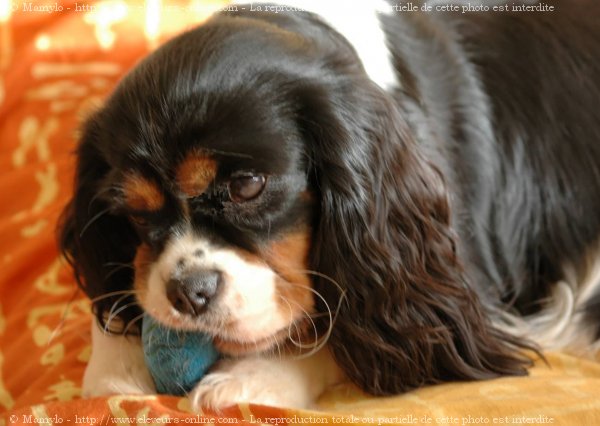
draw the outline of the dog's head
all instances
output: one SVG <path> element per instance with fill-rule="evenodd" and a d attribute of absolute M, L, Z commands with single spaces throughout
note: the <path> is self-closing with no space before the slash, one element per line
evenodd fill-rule
<path fill-rule="evenodd" d="M 237 355 L 277 350 L 284 345 L 304 349 L 318 345 L 325 340 L 350 378 L 371 393 L 390 393 L 445 379 L 472 379 L 522 371 L 522 361 L 511 354 L 512 341 L 489 325 L 465 280 L 456 252 L 445 185 L 438 171 L 422 157 L 394 101 L 369 79 L 350 44 L 315 16 L 304 13 L 221 15 L 168 43 L 137 66 L 120 84 L 103 108 L 86 123 L 79 149 L 75 195 L 64 215 L 61 245 L 75 268 L 80 285 L 92 299 L 100 322 L 135 321 L 142 309 L 170 327 L 208 332 L 221 352 Z"/>

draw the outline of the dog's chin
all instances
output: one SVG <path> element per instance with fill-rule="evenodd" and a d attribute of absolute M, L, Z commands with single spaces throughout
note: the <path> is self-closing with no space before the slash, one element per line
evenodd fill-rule
<path fill-rule="evenodd" d="M 238 356 L 267 352 L 279 347 L 282 346 L 289 336 L 289 331 L 287 327 L 268 336 L 250 340 L 244 340 L 232 338 L 228 336 L 218 335 L 214 336 L 213 341 L 214 346 L 219 352 L 227 355 Z"/>
<path fill-rule="evenodd" d="M 212 336 L 214 346 L 220 353 L 235 356 L 249 355 L 267 352 L 283 347 L 290 338 L 290 328 L 294 326 L 287 326 L 269 333 L 262 332 L 255 335 L 244 326 L 242 331 L 235 326 L 236 322 L 227 324 L 227 321 L 208 321 L 208 317 L 201 324 L 196 320 L 192 320 L 184 318 L 178 315 L 169 314 L 165 315 L 157 315 L 157 312 L 153 312 L 147 311 L 160 323 L 173 329 L 189 332 L 198 332 L 205 333 Z M 295 326 L 297 330 L 298 325 Z"/>
<path fill-rule="evenodd" d="M 261 333 L 253 336 L 245 327 L 242 333 L 234 327 L 221 329 L 213 338 L 213 342 L 218 351 L 227 355 L 238 356 L 262 353 L 274 353 L 280 355 L 284 353 L 300 355 L 307 350 L 309 351 L 318 346 L 320 339 L 315 325 L 311 320 L 305 319 L 298 319 L 293 322 L 269 334 Z"/>

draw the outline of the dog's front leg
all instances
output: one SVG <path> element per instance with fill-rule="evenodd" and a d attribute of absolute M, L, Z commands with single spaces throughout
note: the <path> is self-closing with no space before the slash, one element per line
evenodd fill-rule
<path fill-rule="evenodd" d="M 83 378 L 82 395 L 86 397 L 103 396 L 117 394 L 151 394 L 156 393 L 155 387 L 144 360 L 141 340 L 134 336 L 127 336 L 108 334 L 93 320 L 92 325 L 92 353 Z"/>

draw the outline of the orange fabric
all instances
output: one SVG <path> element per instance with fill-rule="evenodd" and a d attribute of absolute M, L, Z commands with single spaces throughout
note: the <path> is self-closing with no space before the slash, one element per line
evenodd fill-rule
<path fill-rule="evenodd" d="M 58 256 L 54 236 L 55 223 L 71 192 L 77 127 L 88 110 L 99 104 L 126 70 L 156 45 L 156 37 L 163 39 L 203 19 L 215 2 L 204 1 L 188 2 L 202 7 L 194 9 L 166 7 L 158 15 L 161 21 L 154 21 L 150 2 L 144 7 L 127 7 L 127 3 L 117 0 L 97 3 L 95 12 L 75 10 L 75 2 L 58 3 L 64 11 L 50 13 L 22 10 L 23 3 L 12 2 L 20 8 L 9 17 L 1 6 L 11 3 L 0 0 L 0 192 L 0 414 L 0 426 L 45 419 L 57 425 L 60 421 L 113 424 L 120 419 L 121 423 L 144 424 L 151 418 L 157 423 L 177 419 L 200 422 L 204 419 L 190 412 L 186 399 L 162 396 L 131 397 L 123 396 L 86 400 L 80 399 L 80 382 L 90 350 L 89 322 L 89 303 L 76 288 L 70 271 Z M 571 425 L 600 424 L 600 364 L 554 353 L 548 357 L 553 369 L 539 364 L 528 378 L 506 378 L 489 382 L 434 386 L 392 398 L 370 398 L 346 384 L 335 388 L 321 399 L 319 412 L 286 410 L 240 404 L 225 411 L 222 418 L 252 425 L 258 422 L 299 424 L 320 423 L 468 424 L 483 423 L 500 424 L 521 419 L 536 420 L 524 422 Z"/>

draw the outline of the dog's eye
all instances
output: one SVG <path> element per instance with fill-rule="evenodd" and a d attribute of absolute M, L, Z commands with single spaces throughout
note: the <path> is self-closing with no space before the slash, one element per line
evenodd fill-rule
<path fill-rule="evenodd" d="M 228 186 L 229 197 L 233 202 L 240 203 L 251 200 L 259 196 L 263 190 L 266 184 L 266 177 L 262 175 L 246 175 L 232 178 Z"/>

